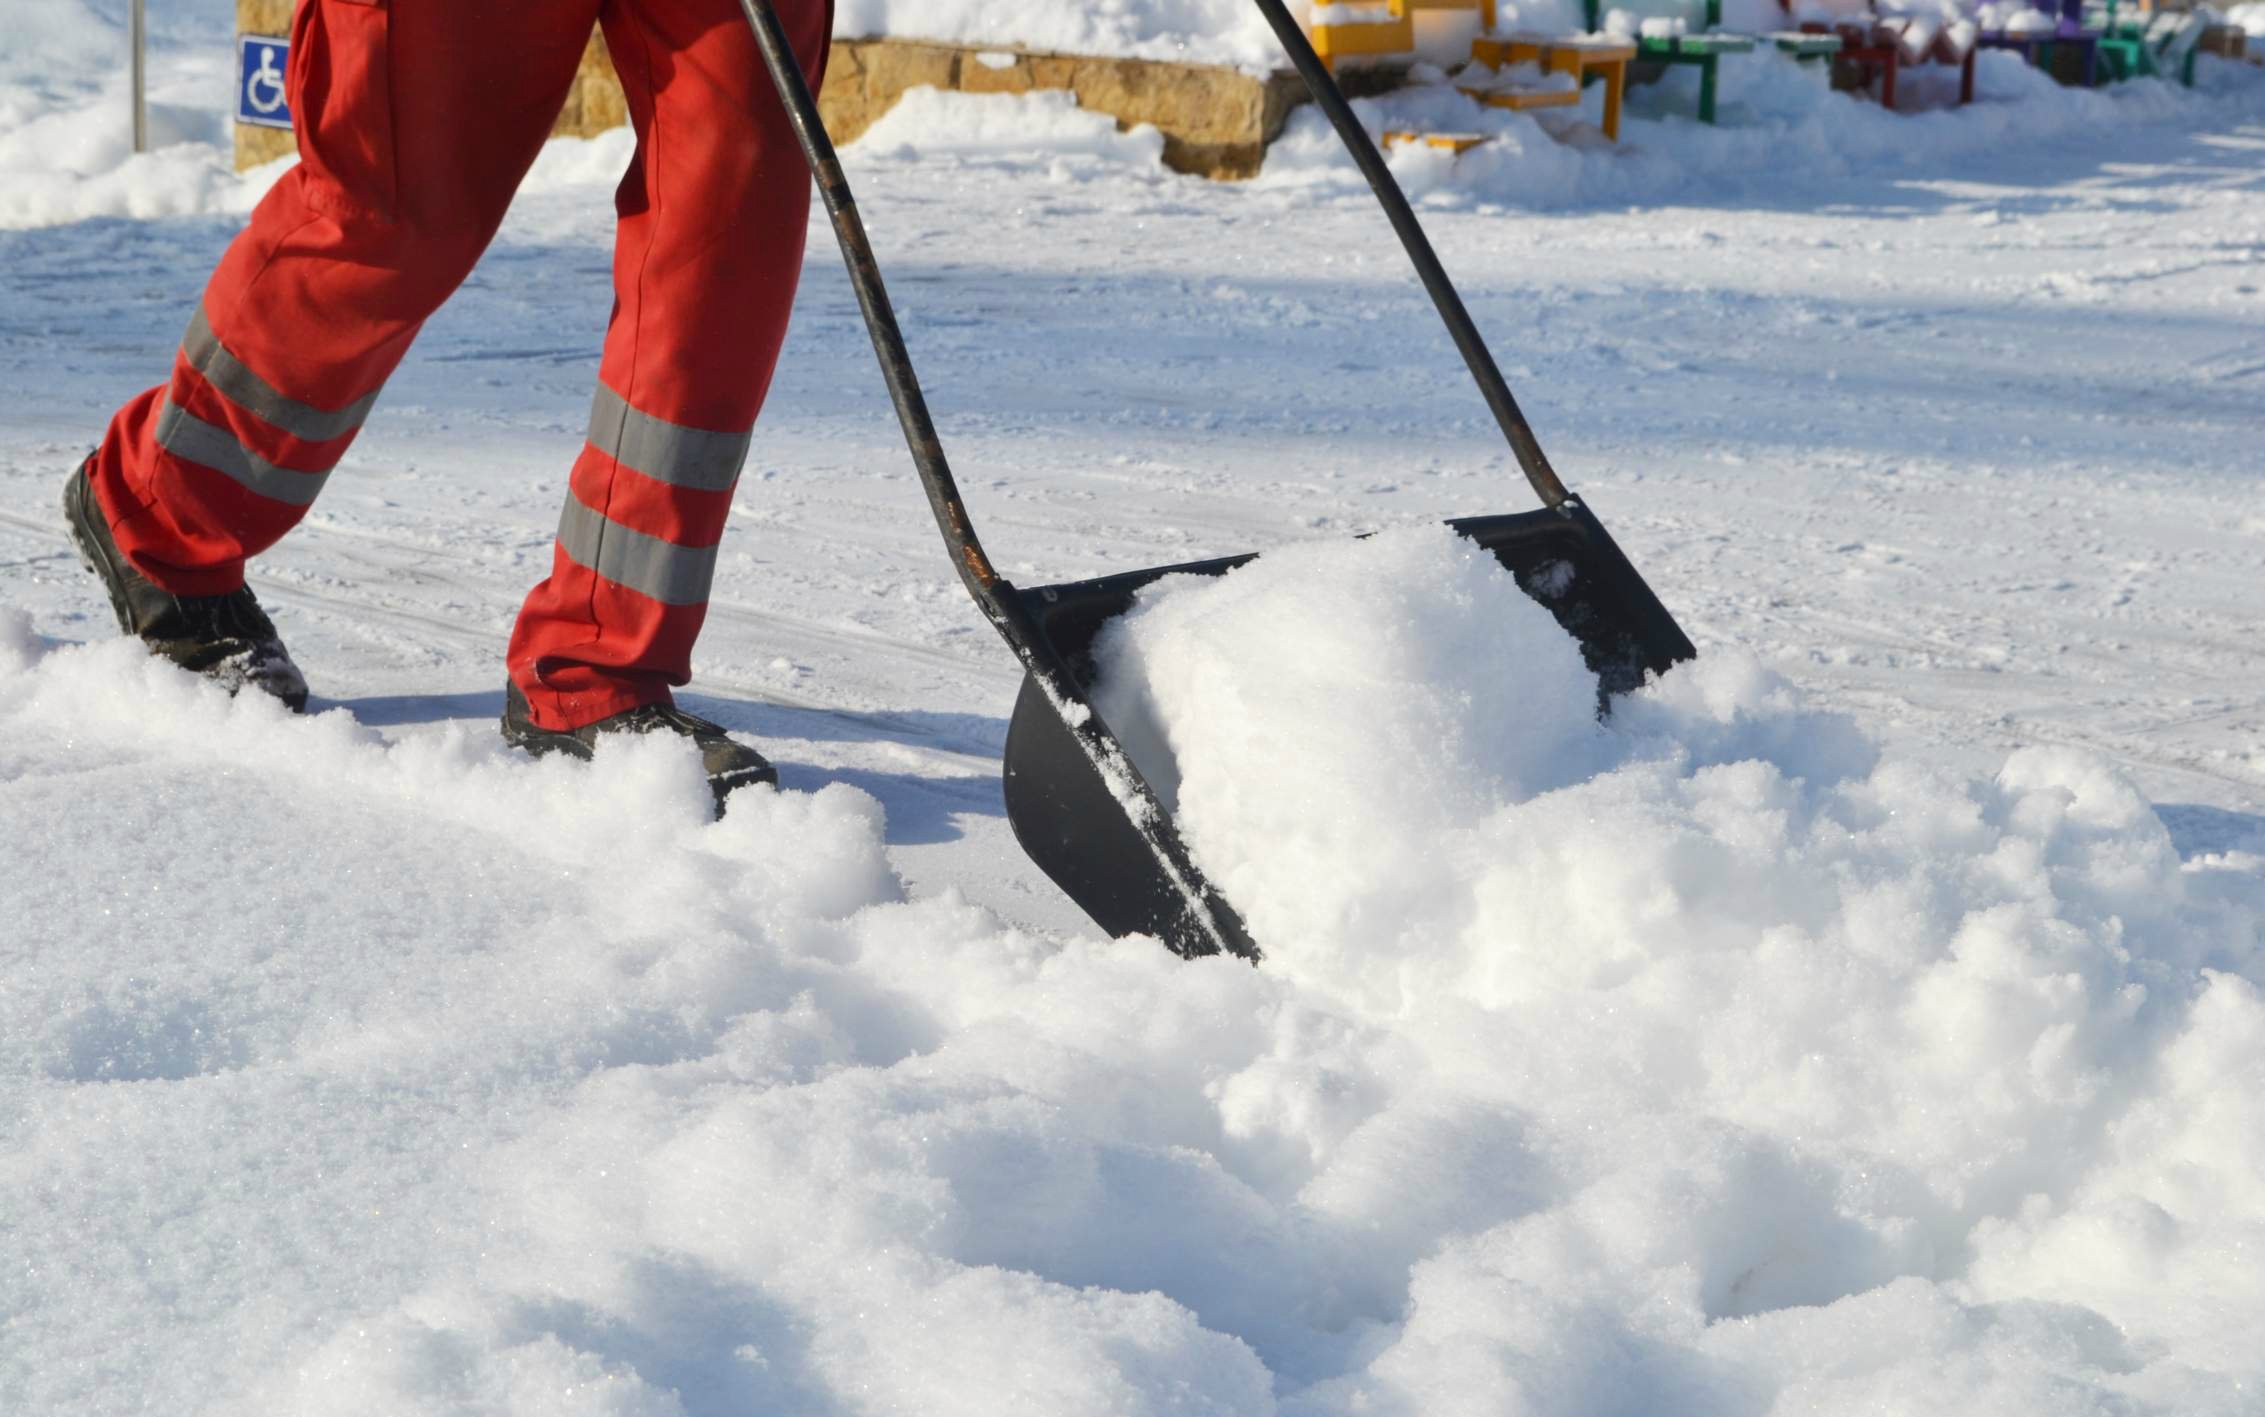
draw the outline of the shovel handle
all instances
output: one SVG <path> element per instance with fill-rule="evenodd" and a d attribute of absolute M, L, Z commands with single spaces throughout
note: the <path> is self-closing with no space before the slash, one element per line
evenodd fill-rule
<path fill-rule="evenodd" d="M 1485 343 L 1383 157 L 1300 26 L 1279 0 L 1255 0 L 1314 100 L 1328 118 L 1379 201 L 1535 493 L 1553 511 L 1571 496 L 1552 468 Z"/>
<path fill-rule="evenodd" d="M 834 228 L 893 405 L 935 517 L 962 580 L 994 626 L 1001 620 L 1004 584 L 981 545 L 942 448 L 852 192 L 819 114 L 818 104 L 770 0 L 741 0 L 741 5 Z"/>
<path fill-rule="evenodd" d="M 1202 873 L 1153 790 L 1090 705 L 1069 666 L 1045 645 L 1019 595 L 996 571 L 983 550 L 948 465 L 851 190 L 791 44 L 769 0 L 739 0 L 836 233 L 890 396 L 925 491 L 958 573 L 979 609 L 1017 655 L 1032 682 L 1055 707 L 1078 750 L 1112 789 L 1112 809 L 1122 811 L 1153 855 L 1160 879 L 1185 905 L 1175 928 L 1164 932 L 1171 949 L 1188 956 L 1227 952 L 1255 962 L 1258 952 L 1238 914 Z"/>

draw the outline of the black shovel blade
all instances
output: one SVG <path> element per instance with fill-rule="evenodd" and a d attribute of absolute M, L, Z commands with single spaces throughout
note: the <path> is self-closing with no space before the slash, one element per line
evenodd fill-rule
<path fill-rule="evenodd" d="M 1136 825 L 1046 693 L 1027 675 L 1012 717 L 1004 753 L 1004 793 L 1010 824 L 1027 855 L 1109 935 L 1152 934 L 1181 954 L 1210 953 L 1212 947 L 1187 938 L 1189 902 L 1163 870 L 1152 834 L 1177 831 L 1170 821 Z M 1556 509 L 1453 521 L 1450 526 L 1495 554 L 1529 596 L 1545 606 L 1580 644 L 1588 667 L 1598 675 L 1600 715 L 1611 698 L 1696 655 L 1694 647 L 1595 517 L 1575 499 Z M 1015 592 L 1048 652 L 1068 667 L 1080 698 L 1069 710 L 1098 716 L 1087 694 L 1095 678 L 1093 643 L 1106 622 L 1132 608 L 1138 590 L 1170 574 L 1221 575 L 1256 558 L 1246 554 Z"/>

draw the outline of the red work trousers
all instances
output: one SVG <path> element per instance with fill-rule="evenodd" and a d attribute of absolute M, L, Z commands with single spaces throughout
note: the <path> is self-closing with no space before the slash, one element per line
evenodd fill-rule
<path fill-rule="evenodd" d="M 594 24 L 601 24 L 627 97 L 638 150 L 617 194 L 615 301 L 586 441 L 573 468 L 550 575 L 526 599 L 507 651 L 507 666 L 541 726 L 566 730 L 653 701 L 686 681 L 733 489 L 785 334 L 802 258 L 809 203 L 808 173 L 735 0 L 299 0 L 286 79 L 302 160 L 264 199 L 209 281 L 168 381 L 116 415 L 95 462 L 93 485 L 122 551 L 141 572 L 175 595 L 227 594 L 242 583 L 245 559 L 271 545 L 303 517 L 423 323 L 473 269 L 559 112 Z M 773 0 L 807 76 L 820 77 L 832 21 L 830 0 Z"/>

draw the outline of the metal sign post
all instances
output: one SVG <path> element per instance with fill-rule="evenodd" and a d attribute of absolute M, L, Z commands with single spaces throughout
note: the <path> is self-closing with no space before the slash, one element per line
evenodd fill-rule
<path fill-rule="evenodd" d="M 145 0 L 131 0 L 129 24 L 133 151 L 138 154 L 148 152 L 148 133 L 145 73 Z"/>

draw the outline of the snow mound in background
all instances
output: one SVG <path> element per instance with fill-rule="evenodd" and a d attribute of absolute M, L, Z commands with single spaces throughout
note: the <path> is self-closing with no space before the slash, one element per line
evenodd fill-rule
<path fill-rule="evenodd" d="M 1055 176 L 1078 177 L 1118 168 L 1159 174 L 1164 141 L 1159 129 L 1145 124 L 1121 133 L 1112 116 L 1083 109 L 1071 93 L 1047 91 L 1020 95 L 976 95 L 922 88 L 909 91 L 859 138 L 854 149 L 861 159 L 945 161 L 972 166 L 1047 164 Z"/>
<path fill-rule="evenodd" d="M 224 12 L 190 18 L 156 15 L 148 80 L 150 152 L 134 155 L 126 38 L 117 15 L 77 0 L 9 0 L 7 45 L 0 47 L 0 228 L 33 227 L 107 216 L 146 218 L 216 211 L 247 211 L 266 184 L 237 176 L 228 149 L 233 56 Z M 210 43 L 182 53 L 171 41 L 175 24 L 184 24 Z"/>
<path fill-rule="evenodd" d="M 1104 55 L 1234 65 L 1257 69 L 1284 67 L 1280 46 L 1256 8 L 1245 0 L 1098 0 L 1091 4 L 1065 5 L 1049 0 L 835 0 L 834 34 L 850 38 L 886 36 L 975 45 L 993 44 L 1073 54 Z M 1302 23 L 1312 7 L 1308 0 L 1286 0 L 1286 8 Z"/>
<path fill-rule="evenodd" d="M 1963 155 L 2079 137 L 2101 124 L 2178 121 L 2201 126 L 2224 92 L 2259 110 L 2265 91 L 2248 73 L 2221 81 L 2214 76 L 2191 91 L 2163 82 L 2129 83 L 2094 92 L 2063 87 L 2007 51 L 1982 51 L 1977 60 L 1977 103 L 1949 108 L 1957 73 L 1946 66 L 1909 67 L 1899 81 L 1901 112 L 1829 90 L 1820 71 L 1766 47 L 1720 60 L 1720 126 L 1696 122 L 1698 72 L 1672 66 L 1658 83 L 1629 88 L 1620 143 L 1608 145 L 1592 127 L 1601 99 L 1593 87 L 1582 109 L 1543 119 L 1486 107 L 1446 85 L 1406 89 L 1352 105 L 1373 137 L 1396 129 L 1485 134 L 1491 141 L 1459 155 L 1421 145 L 1405 145 L 1390 155 L 1394 173 L 1410 196 L 1449 206 L 1486 202 L 1529 208 L 1553 208 L 1609 201 L 1657 202 L 1676 194 L 1703 190 L 1712 198 L 1781 191 L 1788 170 L 1825 178 L 1875 172 L 1909 175 L 1946 171 Z M 1258 179 L 1262 185 L 1365 193 L 1366 187 L 1323 115 L 1309 105 L 1294 111 Z M 1551 137 L 1552 130 L 1569 130 L 1569 142 Z"/>
<path fill-rule="evenodd" d="M 1412 195 L 1445 204 L 1498 203 L 1534 209 L 1753 189 L 1779 195 L 1788 170 L 1826 178 L 1862 173 L 1928 171 L 1959 155 L 2078 136 L 2102 122 L 2170 122 L 2229 127 L 2226 99 L 2253 115 L 2265 94 L 2252 68 L 2205 56 L 2197 92 L 2154 81 L 2089 92 L 2063 88 L 2007 52 L 1983 52 L 1978 65 L 1980 105 L 1945 109 L 1956 76 L 1941 66 L 1915 66 L 1900 80 L 1906 108 L 1932 104 L 1933 112 L 1891 114 L 1825 87 L 1819 72 L 1768 49 L 1722 59 L 1722 127 L 1696 124 L 1697 72 L 1683 67 L 1630 91 L 1622 143 L 1611 146 L 1570 112 L 1545 120 L 1483 107 L 1443 85 L 1355 103 L 1373 134 L 1396 128 L 1488 134 L 1492 142 L 1460 156 L 1414 144 L 1393 154 L 1394 171 Z M 8 52 L 0 55 L 0 230 L 102 218 L 248 213 L 288 163 L 232 172 L 233 52 L 228 8 L 211 4 L 154 14 L 149 63 L 153 152 L 132 155 L 120 0 L 16 0 Z M 1273 35 L 1247 0 L 1119 0 L 1093 7 L 959 0 L 846 0 L 836 8 L 836 32 L 1230 64 L 1266 71 L 1283 67 Z M 981 96 L 914 90 L 854 145 L 856 154 L 999 166 L 1045 163 L 1055 178 L 1158 173 L 1163 138 L 1146 126 L 1125 134 L 1063 93 Z M 1302 106 L 1269 151 L 1261 184 L 1353 194 L 1366 189 L 1318 111 Z M 616 182 L 634 145 L 625 129 L 591 140 L 553 139 L 523 189 Z M 1503 27 L 1578 28 L 1578 7 L 1565 0 L 1505 4 Z"/>
<path fill-rule="evenodd" d="M 0 618 L 0 812 L 15 826 L 0 894 L 13 985 L 0 996 L 0 1210 L 12 1217 L 0 1390 L 21 1411 L 1302 1413 L 2245 1412 L 2254 1406 L 2265 1221 L 2265 884 L 2251 859 L 2180 861 L 2147 803 L 2096 759 L 2040 748 L 1973 782 L 1898 762 L 1746 660 L 1716 651 L 1621 702 L 1601 728 L 1571 644 L 1484 557 L 1433 529 L 1274 554 L 1220 581 L 1165 585 L 1124 622 L 1111 713 L 1144 712 L 1174 754 L 1189 831 L 1274 956 L 1184 964 L 1148 944 L 1035 939 L 950 896 L 908 901 L 888 868 L 877 805 L 853 789 L 745 794 L 714 824 L 693 764 L 661 742 L 611 744 L 593 764 L 527 761 L 454 727 L 386 742 L 337 712 L 296 720 L 263 700 L 232 701 L 121 643 L 59 648 Z"/>

